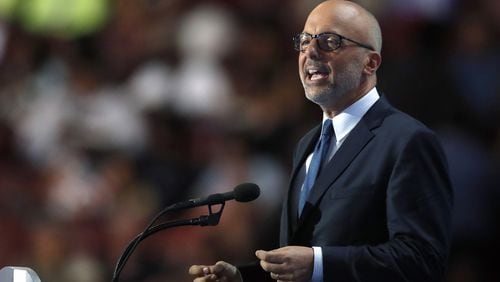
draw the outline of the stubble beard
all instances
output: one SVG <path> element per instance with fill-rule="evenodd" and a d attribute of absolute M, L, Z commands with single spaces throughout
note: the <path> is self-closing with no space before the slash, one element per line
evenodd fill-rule
<path fill-rule="evenodd" d="M 303 82 L 302 82 L 307 99 L 317 104 L 323 108 L 334 108 L 348 101 L 349 97 L 361 84 L 361 70 L 357 63 L 353 62 L 346 67 L 343 71 L 337 74 L 332 78 L 330 78 L 329 84 L 322 87 L 318 86 L 308 86 Z"/>

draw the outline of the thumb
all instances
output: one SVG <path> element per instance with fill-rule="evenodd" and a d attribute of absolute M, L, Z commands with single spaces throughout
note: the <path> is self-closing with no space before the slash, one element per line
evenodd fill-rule
<path fill-rule="evenodd" d="M 211 271 L 218 277 L 222 278 L 223 277 L 229 281 L 242 281 L 241 275 L 238 269 L 238 268 L 233 265 L 223 261 L 218 261 L 216 264 L 211 267 Z"/>
<path fill-rule="evenodd" d="M 235 275 L 237 272 L 238 271 L 236 267 L 224 261 L 219 261 L 212 267 L 211 272 L 215 274 Z"/>
<path fill-rule="evenodd" d="M 209 270 L 207 269 L 210 269 L 206 266 L 202 265 L 192 265 L 189 269 L 189 274 L 195 276 L 200 277 L 206 275 Z"/>

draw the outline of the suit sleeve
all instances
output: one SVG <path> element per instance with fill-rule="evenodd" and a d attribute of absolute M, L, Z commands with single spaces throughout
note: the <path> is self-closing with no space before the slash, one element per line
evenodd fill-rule
<path fill-rule="evenodd" d="M 325 281 L 441 281 L 444 272 L 450 243 L 451 214 L 452 206 L 452 190 L 448 174 L 446 161 L 439 143 L 433 133 L 426 131 L 421 131 L 414 134 L 403 143 L 394 155 L 394 161 L 386 189 L 386 205 L 387 227 L 389 236 L 388 241 L 377 245 L 339 246 L 323 246 L 324 275 Z"/>

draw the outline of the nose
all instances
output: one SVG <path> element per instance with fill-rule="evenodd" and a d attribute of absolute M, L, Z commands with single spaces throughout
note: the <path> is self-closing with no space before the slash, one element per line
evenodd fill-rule
<path fill-rule="evenodd" d="M 318 40 L 317 38 L 313 38 L 309 44 L 303 54 L 309 58 L 317 58 L 320 56 L 320 52 Z"/>

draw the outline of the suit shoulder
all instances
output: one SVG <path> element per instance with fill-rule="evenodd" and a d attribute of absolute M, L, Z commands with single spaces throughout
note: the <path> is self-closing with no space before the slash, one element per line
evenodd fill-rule
<path fill-rule="evenodd" d="M 363 118 L 369 128 L 375 131 L 382 132 L 388 137 L 395 135 L 399 137 L 396 139 L 401 139 L 402 136 L 410 136 L 419 132 L 434 135 L 433 131 L 430 129 L 420 121 L 404 112 L 391 105 L 389 101 L 382 96 L 365 115 Z"/>
<path fill-rule="evenodd" d="M 424 124 L 416 119 L 405 113 L 398 111 L 387 117 L 382 124 L 376 138 L 381 146 L 387 146 L 394 156 L 400 156 L 400 154 L 408 154 L 412 155 L 416 153 L 420 155 L 432 153 L 433 155 L 440 156 L 440 159 L 444 160 L 445 159 L 442 145 L 438 137 L 433 130 L 429 128 Z"/>
<path fill-rule="evenodd" d="M 403 112 L 396 110 L 393 114 L 388 116 L 384 121 L 393 127 L 393 130 L 397 131 L 401 133 L 412 134 L 416 132 L 425 132 L 433 134 L 433 130 L 432 130 L 420 121 L 413 117 Z"/>

